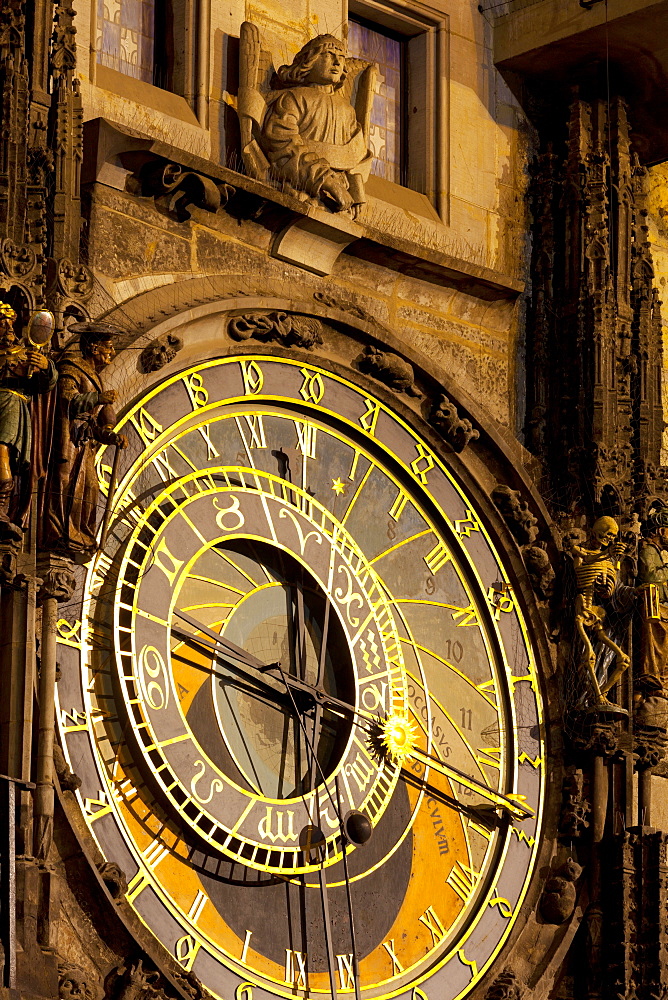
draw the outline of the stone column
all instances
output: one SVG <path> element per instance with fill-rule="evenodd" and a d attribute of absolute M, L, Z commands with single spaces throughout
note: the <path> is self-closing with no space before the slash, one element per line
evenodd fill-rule
<path fill-rule="evenodd" d="M 40 645 L 39 721 L 36 763 L 36 785 L 34 809 L 34 856 L 42 862 L 47 861 L 53 833 L 54 797 L 54 762 L 53 758 L 55 713 L 55 692 L 56 676 L 58 603 L 71 599 L 75 584 L 72 563 L 68 558 L 46 553 L 38 559 L 38 569 L 42 582 L 38 595 L 42 608 L 42 623 Z"/>

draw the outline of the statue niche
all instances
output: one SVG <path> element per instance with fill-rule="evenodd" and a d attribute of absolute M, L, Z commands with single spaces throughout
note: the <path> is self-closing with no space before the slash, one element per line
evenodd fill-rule
<path fill-rule="evenodd" d="M 355 219 L 365 202 L 364 185 L 369 175 L 372 159 L 368 146 L 370 111 L 373 99 L 376 67 L 348 57 L 344 43 L 331 34 L 319 35 L 306 43 L 290 63 L 274 70 L 271 57 L 262 47 L 258 27 L 250 22 L 243 22 L 240 32 L 240 79 L 238 105 L 243 163 L 248 174 L 313 205 L 337 213 L 349 213 Z M 355 106 L 350 100 L 355 89 Z"/>

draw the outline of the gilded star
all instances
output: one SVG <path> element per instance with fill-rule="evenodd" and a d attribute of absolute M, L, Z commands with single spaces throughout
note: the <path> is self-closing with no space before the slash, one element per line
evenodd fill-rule
<path fill-rule="evenodd" d="M 340 478 L 336 478 L 338 479 L 332 480 L 332 489 L 337 495 L 341 495 L 345 492 L 346 485 Z"/>

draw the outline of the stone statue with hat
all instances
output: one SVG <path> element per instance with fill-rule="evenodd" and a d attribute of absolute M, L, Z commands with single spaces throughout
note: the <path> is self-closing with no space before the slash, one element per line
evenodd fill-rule
<path fill-rule="evenodd" d="M 78 335 L 78 341 L 66 348 L 58 361 L 58 399 L 57 420 L 48 477 L 43 545 L 84 563 L 97 549 L 96 533 L 99 517 L 99 487 L 94 454 L 99 444 L 111 444 L 123 448 L 127 439 L 113 431 L 117 416 L 112 408 L 116 395 L 114 390 L 105 389 L 101 377 L 102 372 L 115 356 L 114 339 L 123 332 L 114 325 L 100 321 L 75 323 L 68 331 Z"/>

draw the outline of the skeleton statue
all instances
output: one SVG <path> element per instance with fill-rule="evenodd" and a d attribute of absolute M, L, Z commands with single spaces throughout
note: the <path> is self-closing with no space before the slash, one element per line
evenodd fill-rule
<path fill-rule="evenodd" d="M 375 66 L 347 57 L 345 44 L 331 34 L 320 35 L 307 42 L 288 65 L 281 65 L 274 72 L 271 56 L 263 50 L 257 25 L 244 21 L 240 35 L 240 80 L 238 107 L 244 164 L 249 176 L 272 184 L 292 195 L 333 212 L 347 212 L 355 218 L 365 202 L 364 185 L 369 175 L 372 159 L 368 146 L 370 113 L 374 90 Z M 349 101 L 356 83 L 355 107 Z"/>
<path fill-rule="evenodd" d="M 592 530 L 592 548 L 586 548 L 574 541 L 570 545 L 570 554 L 573 560 L 577 590 L 575 602 L 575 627 L 584 644 L 586 665 L 595 694 L 597 708 L 616 708 L 605 696 L 629 666 L 630 659 L 605 631 L 605 610 L 594 601 L 610 598 L 615 588 L 619 572 L 621 556 L 627 545 L 619 536 L 619 526 L 612 517 L 601 517 L 594 524 Z M 596 656 L 592 643 L 592 638 L 615 652 L 616 667 L 603 686 L 599 685 L 595 667 Z"/>

